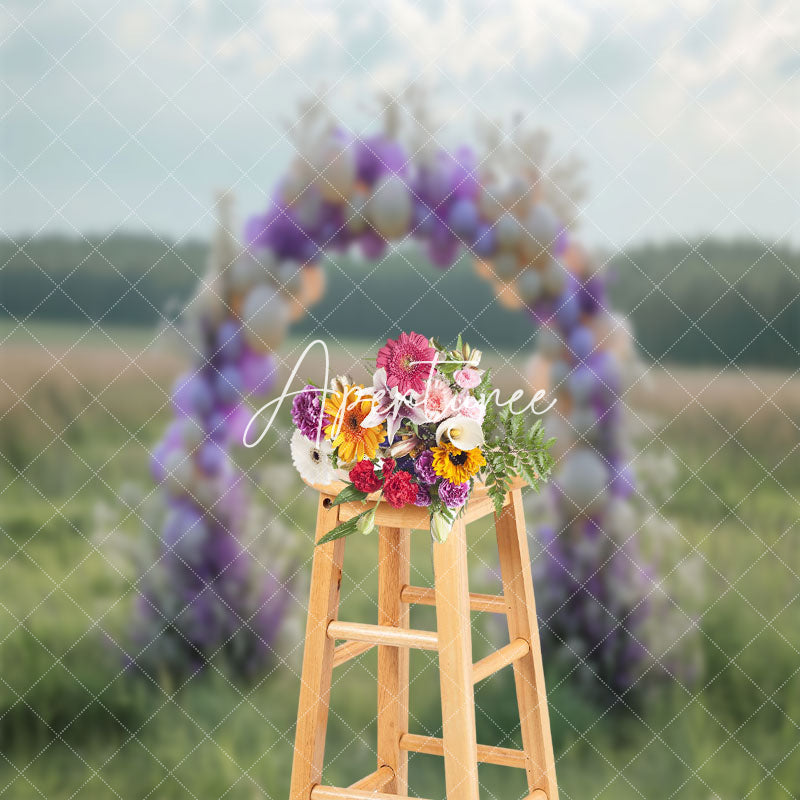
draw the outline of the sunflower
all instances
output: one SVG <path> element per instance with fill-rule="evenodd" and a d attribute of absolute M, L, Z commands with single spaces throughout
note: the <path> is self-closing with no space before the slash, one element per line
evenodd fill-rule
<path fill-rule="evenodd" d="M 464 451 L 449 443 L 445 443 L 432 448 L 433 458 L 432 466 L 435 473 L 453 483 L 464 483 L 477 473 L 486 463 L 479 447 Z"/>
<path fill-rule="evenodd" d="M 360 460 L 365 456 L 371 459 L 375 457 L 376 451 L 385 436 L 385 426 L 381 424 L 375 427 L 366 428 L 361 426 L 362 421 L 366 418 L 372 408 L 373 400 L 371 396 L 359 395 L 364 386 L 344 386 L 342 392 L 335 392 L 326 398 L 325 413 L 330 419 L 324 430 L 327 438 L 331 439 L 333 448 L 338 448 L 337 455 L 340 463 L 348 463 Z"/>

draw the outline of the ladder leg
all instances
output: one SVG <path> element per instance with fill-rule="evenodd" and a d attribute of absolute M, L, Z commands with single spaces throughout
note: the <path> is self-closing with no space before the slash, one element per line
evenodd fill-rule
<path fill-rule="evenodd" d="M 321 781 L 333 664 L 334 641 L 327 637 L 327 625 L 337 617 L 345 540 L 341 538 L 315 548 L 313 560 L 307 622 L 290 791 L 290 800 L 309 800 L 313 786 Z M 338 525 L 338 507 L 325 508 L 325 495 L 320 495 L 315 541 Z"/>
<path fill-rule="evenodd" d="M 479 800 L 475 712 L 472 673 L 472 654 L 470 608 L 467 563 L 467 547 L 464 520 L 457 520 L 445 543 L 433 543 L 433 553 L 443 728 L 443 743 L 447 800 Z"/>
<path fill-rule="evenodd" d="M 378 645 L 378 722 L 377 745 L 378 767 L 390 766 L 396 776 L 383 791 L 389 794 L 407 795 L 408 767 L 408 752 L 400 749 L 400 737 L 408 732 L 409 648 Z M 401 591 L 410 581 L 410 529 L 380 527 L 379 532 L 379 557 L 378 625 L 409 628 L 409 605 L 401 601 Z"/>
<path fill-rule="evenodd" d="M 513 664 L 524 751 L 526 755 L 526 771 L 530 791 L 542 790 L 548 800 L 557 800 L 558 794 L 539 636 L 521 491 L 512 491 L 511 502 L 495 520 L 510 639 L 522 638 L 530 643 L 529 654 Z"/>

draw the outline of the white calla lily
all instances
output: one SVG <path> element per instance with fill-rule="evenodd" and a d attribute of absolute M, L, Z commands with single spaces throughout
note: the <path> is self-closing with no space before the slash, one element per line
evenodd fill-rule
<path fill-rule="evenodd" d="M 469 450 L 484 445 L 484 438 L 481 425 L 475 420 L 465 416 L 458 415 L 445 420 L 438 425 L 436 432 L 436 444 L 441 444 L 442 438 L 446 436 L 450 443 L 462 450 Z"/>

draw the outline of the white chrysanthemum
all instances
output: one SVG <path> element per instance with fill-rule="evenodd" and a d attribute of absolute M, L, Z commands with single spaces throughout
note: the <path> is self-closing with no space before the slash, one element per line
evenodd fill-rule
<path fill-rule="evenodd" d="M 292 462 L 303 479 L 312 484 L 326 485 L 334 481 L 336 477 L 330 458 L 332 451 L 330 441 L 322 440 L 318 448 L 315 442 L 305 437 L 298 428 L 293 434 L 290 445 Z"/>

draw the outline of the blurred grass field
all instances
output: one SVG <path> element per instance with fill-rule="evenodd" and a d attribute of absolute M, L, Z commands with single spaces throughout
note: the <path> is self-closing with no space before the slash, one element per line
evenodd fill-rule
<path fill-rule="evenodd" d="M 253 687 L 232 683 L 219 663 L 180 686 L 132 676 L 125 668 L 136 576 L 125 555 L 142 538 L 155 536 L 137 518 L 141 496 L 152 490 L 147 473 L 148 450 L 170 417 L 166 393 L 183 359 L 151 330 L 36 325 L 25 331 L 0 330 L 3 392 L 0 396 L 0 733 L 0 798 L 286 798 L 288 787 L 302 635 L 304 580 L 297 578 L 298 613 L 287 625 L 271 671 Z M 675 600 L 698 622 L 702 672 L 694 686 L 667 681 L 639 704 L 593 705 L 577 694 L 568 674 L 550 674 L 548 686 L 562 798 L 672 798 L 699 800 L 753 797 L 775 800 L 800 796 L 800 584 L 798 435 L 800 387 L 786 372 L 661 368 L 651 370 L 631 398 L 646 432 L 641 447 L 671 452 L 679 470 L 662 512 L 676 523 L 684 555 L 697 554 L 696 590 Z M 343 786 L 374 769 L 375 653 L 344 666 L 334 686 L 326 779 Z M 516 745 L 513 686 L 507 671 L 477 687 L 479 740 L 491 744 Z M 358 538 L 346 567 L 342 617 L 370 621 L 376 616 L 376 541 Z M 315 498 L 293 478 L 284 486 L 268 486 L 284 505 L 282 532 L 309 562 Z M 412 654 L 412 731 L 435 731 L 438 724 L 438 677 L 435 660 L 423 653 Z M 444 793 L 440 759 L 421 755 L 411 757 L 411 794 L 438 799 Z M 469 533 L 475 552 L 474 590 L 493 591 L 491 571 L 497 559 L 489 531 L 479 523 Z M 525 794 L 521 773 L 482 766 L 483 796 L 505 800 Z M 251 472 L 260 479 L 291 472 L 287 448 L 275 447 Z M 414 550 L 415 582 L 430 581 L 430 556 L 423 537 Z M 497 627 L 481 618 L 475 637 L 476 657 L 489 650 Z M 414 609 L 414 626 L 433 626 L 431 609 Z M 512 386 L 521 363 L 514 361 L 499 382 Z M 345 349 L 359 355 L 369 347 L 349 341 Z M 290 361 L 298 355 L 296 339 L 287 346 Z"/>

